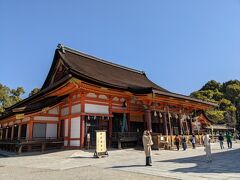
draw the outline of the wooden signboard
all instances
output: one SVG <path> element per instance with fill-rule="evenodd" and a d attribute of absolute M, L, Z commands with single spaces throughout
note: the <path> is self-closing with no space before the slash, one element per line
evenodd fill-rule
<path fill-rule="evenodd" d="M 106 146 L 106 130 L 97 130 L 95 131 L 96 133 L 96 149 L 94 155 L 94 157 L 99 157 L 103 155 L 108 155 L 108 154 Z"/>
<path fill-rule="evenodd" d="M 17 114 L 16 116 L 16 120 L 19 120 L 24 119 L 24 114 Z"/>

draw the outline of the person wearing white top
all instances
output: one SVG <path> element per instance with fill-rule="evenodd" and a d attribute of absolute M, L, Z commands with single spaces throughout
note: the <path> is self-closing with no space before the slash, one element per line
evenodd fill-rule
<path fill-rule="evenodd" d="M 212 162 L 211 147 L 210 140 L 211 140 L 208 134 L 206 133 L 204 136 L 203 140 L 206 154 L 207 160 L 207 162 Z"/>

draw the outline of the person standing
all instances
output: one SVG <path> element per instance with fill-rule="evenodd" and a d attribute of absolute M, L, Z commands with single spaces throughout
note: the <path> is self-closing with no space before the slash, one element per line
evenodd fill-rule
<path fill-rule="evenodd" d="M 205 150 L 207 159 L 207 162 L 212 162 L 211 147 L 210 140 L 211 140 L 208 134 L 206 132 L 203 138 Z"/>
<path fill-rule="evenodd" d="M 227 132 L 226 136 L 228 147 L 228 148 L 232 148 L 232 135 L 228 132 Z"/>
<path fill-rule="evenodd" d="M 183 134 L 181 140 L 183 150 L 185 151 L 187 149 L 186 138 Z"/>
<path fill-rule="evenodd" d="M 219 139 L 221 149 L 224 149 L 224 143 L 223 145 L 224 139 L 224 138 L 221 133 L 218 138 L 218 141 Z"/>
<path fill-rule="evenodd" d="M 174 140 L 175 142 L 175 144 L 177 148 L 178 151 L 179 149 L 180 139 L 178 135 L 176 135 Z"/>
<path fill-rule="evenodd" d="M 195 145 L 196 143 L 196 139 L 194 133 L 191 138 L 191 141 L 193 149 L 197 148 L 196 147 Z"/>
<path fill-rule="evenodd" d="M 145 131 L 144 131 L 142 139 L 145 153 L 146 157 L 146 166 L 152 166 L 151 163 L 152 163 L 151 158 L 151 153 L 152 155 L 151 150 L 151 146 L 153 145 L 152 138 L 150 133 L 151 132 L 147 130 Z"/>

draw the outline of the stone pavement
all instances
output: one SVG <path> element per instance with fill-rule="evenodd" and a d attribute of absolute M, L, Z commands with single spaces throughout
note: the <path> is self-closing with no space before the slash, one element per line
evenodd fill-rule
<path fill-rule="evenodd" d="M 163 150 L 157 151 L 153 151 L 153 167 L 146 167 L 144 153 L 142 150 L 127 149 L 121 150 L 110 150 L 108 157 L 97 159 L 93 158 L 93 152 L 74 150 L 62 151 L 45 154 L 27 154 L 24 156 L 13 156 L 5 158 L 0 158 L 0 179 L 15 179 L 17 176 L 17 179 L 32 179 L 31 177 L 43 179 L 45 176 L 49 179 L 71 179 L 152 179 L 187 179 L 240 179 L 240 142 L 237 143 L 233 143 L 233 149 L 227 149 L 221 150 L 218 143 L 212 144 L 213 159 L 213 163 L 206 163 L 205 154 L 203 147 L 199 147 L 196 149 L 188 149 L 185 151 L 167 151 Z M 32 175 L 38 175 L 36 177 Z"/>

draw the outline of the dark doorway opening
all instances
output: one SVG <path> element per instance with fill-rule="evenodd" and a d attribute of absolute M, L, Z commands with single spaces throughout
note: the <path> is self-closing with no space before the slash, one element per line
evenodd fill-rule
<path fill-rule="evenodd" d="M 26 139 L 27 125 L 28 124 L 22 124 L 21 127 L 21 131 L 20 138 L 22 139 Z"/>
<path fill-rule="evenodd" d="M 113 113 L 112 124 L 112 132 L 121 132 L 122 122 L 123 118 L 123 114 L 121 113 Z"/>
<path fill-rule="evenodd" d="M 131 127 L 130 125 L 131 128 L 130 130 L 132 131 L 130 132 L 138 132 L 142 134 L 144 130 L 144 123 L 142 122 L 130 122 Z"/>
<path fill-rule="evenodd" d="M 3 128 L 2 135 L 2 140 L 5 140 L 6 138 L 6 128 Z"/>
<path fill-rule="evenodd" d="M 19 126 L 15 125 L 17 126 L 14 126 L 14 137 L 13 135 L 14 140 L 17 140 L 18 138 L 18 132 Z"/>
<path fill-rule="evenodd" d="M 87 144 L 87 134 L 91 135 L 90 136 L 90 147 L 95 147 L 96 145 L 96 130 L 106 130 L 106 138 L 107 146 L 108 144 L 109 138 L 108 140 L 109 134 L 108 136 L 109 131 L 108 129 L 109 125 L 109 121 L 108 117 L 96 116 L 85 116 L 85 146 L 89 145 Z"/>
<path fill-rule="evenodd" d="M 61 139 L 64 138 L 64 122 L 65 124 L 64 120 L 61 120 L 60 123 L 60 137 Z"/>
<path fill-rule="evenodd" d="M 10 140 L 11 139 L 12 127 L 9 127 L 8 130 L 7 139 Z"/>

